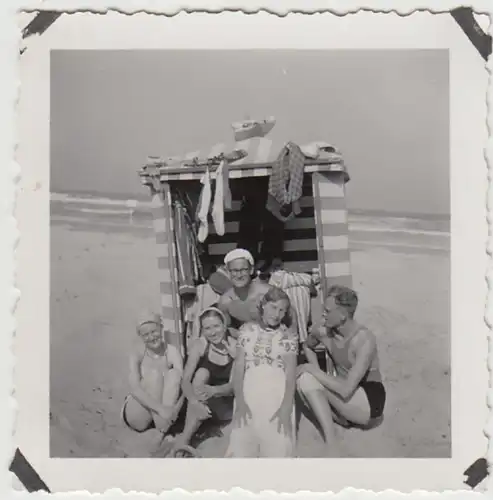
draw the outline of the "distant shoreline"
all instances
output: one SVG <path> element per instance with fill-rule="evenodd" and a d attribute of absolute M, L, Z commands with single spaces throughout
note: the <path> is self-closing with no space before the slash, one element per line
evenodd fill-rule
<path fill-rule="evenodd" d="M 66 191 L 53 191 L 50 193 L 52 201 L 63 201 L 58 199 L 58 197 L 81 198 L 81 202 L 85 199 L 100 200 L 104 203 L 104 200 L 110 200 L 115 202 L 120 201 L 124 204 L 128 200 L 139 202 L 145 205 L 150 203 L 150 196 L 147 196 L 143 193 L 127 193 L 84 191 Z M 450 214 L 394 211 L 380 209 L 348 208 L 348 214 L 356 216 L 360 215 L 365 216 L 403 218 L 409 218 L 421 220 L 450 221 Z"/>

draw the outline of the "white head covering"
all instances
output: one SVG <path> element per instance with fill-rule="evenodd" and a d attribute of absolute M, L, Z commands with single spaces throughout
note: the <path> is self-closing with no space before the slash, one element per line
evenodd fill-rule
<path fill-rule="evenodd" d="M 251 266 L 254 266 L 254 261 L 253 257 L 249 251 L 244 249 L 238 248 L 227 253 L 224 259 L 224 264 L 226 265 L 230 262 L 234 260 L 242 258 L 243 259 L 247 260 Z"/>
<path fill-rule="evenodd" d="M 137 332 L 139 333 L 142 326 L 146 324 L 154 324 L 158 326 L 161 326 L 161 319 L 160 315 L 152 311 L 143 311 L 140 315 L 137 322 Z"/>
<path fill-rule="evenodd" d="M 199 315 L 199 319 L 202 320 L 203 316 L 207 313 L 213 311 L 221 317 L 223 322 L 226 326 L 228 325 L 228 321 L 226 316 L 223 311 L 215 307 L 208 307 L 201 311 Z"/>

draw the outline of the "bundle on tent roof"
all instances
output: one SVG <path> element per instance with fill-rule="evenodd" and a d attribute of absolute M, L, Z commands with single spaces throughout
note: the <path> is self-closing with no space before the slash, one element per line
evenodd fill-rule
<path fill-rule="evenodd" d="M 246 120 L 238 122 L 234 122 L 232 126 L 234 133 L 234 137 L 236 142 L 256 137 L 265 137 L 272 129 L 276 125 L 276 120 L 273 116 L 263 120 Z"/>
<path fill-rule="evenodd" d="M 238 142 L 220 143 L 203 150 L 197 150 L 171 160 L 158 157 L 149 157 L 145 166 L 140 170 L 139 174 L 144 185 L 152 185 L 152 178 L 157 178 L 161 181 L 176 180 L 199 180 L 208 166 L 211 174 L 215 179 L 215 172 L 220 163 L 225 159 L 229 162 L 229 178 L 236 178 L 263 175 L 269 175 L 272 166 L 288 141 L 279 141 L 264 137 L 256 137 Z M 347 183 L 349 179 L 342 155 L 339 151 L 328 143 L 319 141 L 300 146 L 301 150 L 305 157 L 305 172 L 323 171 L 344 172 Z"/>

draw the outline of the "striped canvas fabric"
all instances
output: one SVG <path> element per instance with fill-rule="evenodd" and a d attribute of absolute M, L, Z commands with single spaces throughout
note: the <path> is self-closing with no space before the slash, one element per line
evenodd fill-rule
<path fill-rule="evenodd" d="M 182 331 L 183 324 L 180 312 L 181 306 L 178 291 L 178 287 L 176 275 L 176 250 L 173 235 L 173 219 L 171 209 L 171 197 L 168 192 L 170 188 L 168 184 L 163 184 L 163 193 L 155 193 L 152 198 L 152 205 L 154 228 L 158 254 L 158 275 L 160 291 L 162 321 L 164 330 L 171 332 L 173 334 L 169 341 L 173 342 L 183 352 L 183 346 L 181 340 L 181 335 L 176 334 Z"/>
<path fill-rule="evenodd" d="M 301 272 L 306 272 L 319 266 L 317 247 L 313 197 L 312 176 L 306 174 L 303 189 L 303 196 L 300 203 L 302 211 L 299 216 L 286 223 L 283 261 L 287 270 Z M 239 212 L 242 202 L 238 199 L 233 199 L 232 210 L 225 213 L 225 236 L 217 236 L 212 222 L 209 227 L 209 235 L 207 241 L 209 252 L 215 263 L 221 263 L 225 254 L 236 247 L 237 237 L 239 226 Z M 327 246 L 334 250 L 348 248 L 347 231 L 347 224 L 343 197 L 333 199 L 332 203 L 326 203 L 325 206 L 332 205 L 333 210 L 329 216 L 333 222 L 334 226 L 326 229 L 336 232 L 333 236 L 326 239 Z"/>
<path fill-rule="evenodd" d="M 347 214 L 345 200 L 345 184 L 349 178 L 341 159 L 335 164 L 333 157 L 306 163 L 300 215 L 286 223 L 283 258 L 285 270 L 307 273 L 314 268 L 319 268 L 322 280 L 322 290 L 335 283 L 352 286 L 349 246 Z M 154 224 L 159 255 L 158 263 L 163 323 L 168 330 L 182 333 L 183 325 L 176 276 L 176 253 L 173 234 L 170 190 L 175 188 L 196 190 L 204 171 L 204 167 L 158 167 L 154 174 L 159 177 L 160 192 L 153 195 Z M 272 141 L 263 138 L 244 141 L 243 147 L 248 148 L 249 155 L 230 167 L 230 184 L 241 183 L 241 178 L 252 176 L 266 176 L 270 174 L 271 164 L 278 156 L 279 150 L 272 149 Z M 225 254 L 236 247 L 241 200 L 234 196 L 232 210 L 225 212 L 225 235 L 218 236 L 211 221 L 207 243 L 211 262 L 221 264 Z M 188 154 L 186 158 L 208 158 L 211 154 L 210 150 L 203 157 L 199 151 Z M 141 175 L 144 184 L 149 184 L 148 173 L 145 168 Z M 213 156 L 221 153 L 222 146 L 213 148 Z M 181 344 L 181 335 L 177 335 L 177 341 Z M 253 159 L 256 163 L 247 163 Z"/>

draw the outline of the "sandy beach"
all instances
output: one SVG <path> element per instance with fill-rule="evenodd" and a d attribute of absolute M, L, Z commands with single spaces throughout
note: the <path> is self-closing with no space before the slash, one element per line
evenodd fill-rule
<path fill-rule="evenodd" d="M 68 216 L 52 215 L 51 236 L 51 346 L 50 359 L 51 457 L 120 457 L 136 455 L 143 438 L 123 427 L 120 417 L 122 403 L 128 391 L 128 352 L 134 334 L 135 319 L 142 309 L 159 306 L 154 235 L 149 225 L 124 219 L 116 222 L 104 217 L 87 215 L 78 219 Z M 373 330 L 378 339 L 383 374 L 388 396 L 384 423 L 372 431 L 340 430 L 341 446 L 346 457 L 449 457 L 451 453 L 450 417 L 450 357 L 449 292 L 450 257 L 448 232 L 407 228 L 381 222 L 373 229 L 356 220 L 351 226 L 351 257 L 354 286 L 361 297 L 356 319 Z M 322 441 L 317 429 L 303 416 L 298 435 L 298 457 L 314 457 L 323 455 Z M 220 456 L 226 438 L 210 438 L 199 447 L 204 456 Z"/>

